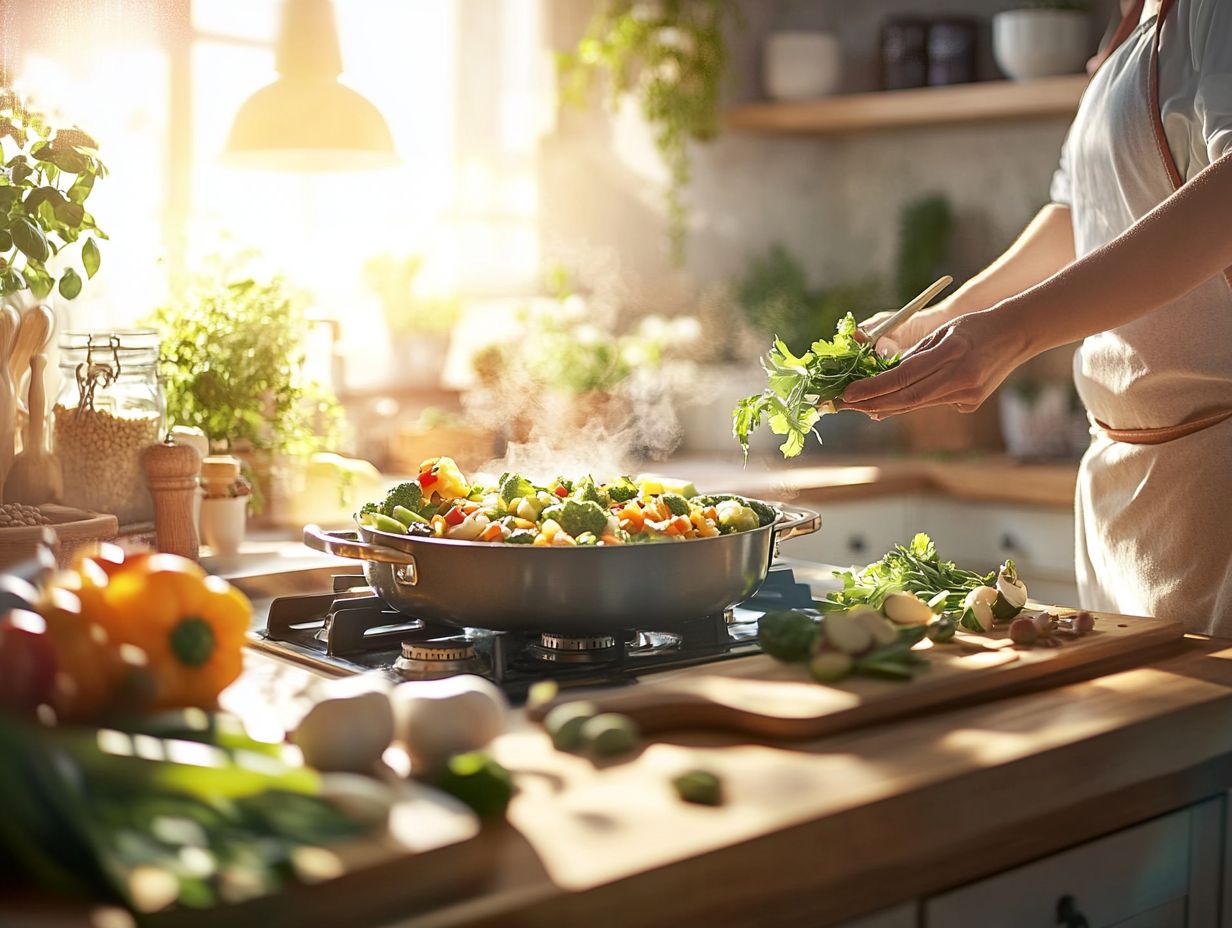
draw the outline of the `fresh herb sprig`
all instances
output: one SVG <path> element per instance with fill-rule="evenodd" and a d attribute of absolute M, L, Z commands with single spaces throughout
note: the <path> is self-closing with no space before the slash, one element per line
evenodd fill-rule
<path fill-rule="evenodd" d="M 952 561 L 942 560 L 928 534 L 918 533 L 908 546 L 898 545 L 879 560 L 863 568 L 837 571 L 835 575 L 843 581 L 843 590 L 830 594 L 816 604 L 820 612 L 844 611 L 861 604 L 880 609 L 889 593 L 910 592 L 931 603 L 935 600 L 941 614 L 962 613 L 964 600 L 968 592 L 976 587 L 993 585 L 994 573 L 982 575 L 957 567 Z"/>
<path fill-rule="evenodd" d="M 815 341 L 801 357 L 794 356 L 783 341 L 777 338 L 762 362 L 768 376 L 768 386 L 762 393 L 741 399 L 733 413 L 733 432 L 747 456 L 750 435 L 766 417 L 773 434 L 787 436 L 779 448 L 786 459 L 801 454 L 810 431 L 816 434 L 815 426 L 821 415 L 817 407 L 840 398 L 850 383 L 890 370 L 899 363 L 899 355 L 887 359 L 878 354 L 870 343 L 856 340 L 856 319 L 849 313 L 839 322 L 834 339 Z"/>

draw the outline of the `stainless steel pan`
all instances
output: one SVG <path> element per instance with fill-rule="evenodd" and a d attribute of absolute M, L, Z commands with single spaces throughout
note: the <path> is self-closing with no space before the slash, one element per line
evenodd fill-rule
<path fill-rule="evenodd" d="M 304 529 L 304 543 L 319 551 L 362 561 L 370 587 L 392 608 L 408 616 L 463 627 L 584 633 L 623 628 L 670 629 L 687 620 L 718 613 L 752 596 L 765 580 L 777 542 L 816 531 L 822 522 L 815 511 L 780 508 L 777 522 L 749 531 L 685 542 L 601 547 L 531 547 L 393 534 L 362 526 L 358 532 L 331 533 L 311 524 Z"/>

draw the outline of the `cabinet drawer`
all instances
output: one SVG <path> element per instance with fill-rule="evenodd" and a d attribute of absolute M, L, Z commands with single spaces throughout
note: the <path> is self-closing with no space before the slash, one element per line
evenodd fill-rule
<path fill-rule="evenodd" d="M 1036 928 L 1057 923 L 1057 906 L 1060 899 L 1069 895 L 1091 928 L 1111 928 L 1139 917 L 1184 898 L 1189 890 L 1191 835 L 1191 810 L 1183 810 L 931 899 L 925 905 L 925 923 L 931 928 L 968 928 L 975 925 L 996 925 L 1000 928 Z M 1165 919 L 1160 925 L 1173 924 Z"/>
<path fill-rule="evenodd" d="M 971 569 L 989 570 L 1011 557 L 1057 580 L 1072 578 L 1074 573 L 1074 540 L 1075 524 L 1072 512 L 982 503 L 958 502 L 932 497 L 923 503 L 917 525 L 911 530 L 929 532 L 945 556 Z"/>
<path fill-rule="evenodd" d="M 908 542 L 914 529 L 909 529 L 909 513 L 915 501 L 909 496 L 896 496 L 861 501 L 817 505 L 823 522 L 818 532 L 781 544 L 782 555 L 844 567 L 866 564 L 881 557 L 896 544 Z"/>

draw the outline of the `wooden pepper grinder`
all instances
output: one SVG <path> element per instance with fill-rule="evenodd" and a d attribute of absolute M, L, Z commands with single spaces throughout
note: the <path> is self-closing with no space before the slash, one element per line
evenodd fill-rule
<path fill-rule="evenodd" d="M 153 501 L 156 545 L 159 551 L 176 554 L 195 560 L 199 553 L 199 539 L 193 513 L 201 462 L 199 451 L 190 445 L 174 443 L 169 436 L 163 443 L 149 446 L 141 451 L 140 460 Z"/>

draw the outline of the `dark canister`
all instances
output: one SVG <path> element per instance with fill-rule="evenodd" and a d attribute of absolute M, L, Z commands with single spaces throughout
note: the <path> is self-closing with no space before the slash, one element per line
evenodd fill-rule
<path fill-rule="evenodd" d="M 977 24 L 975 19 L 967 17 L 945 17 L 934 19 L 929 23 L 927 37 L 927 82 L 930 87 L 973 82 L 977 79 Z"/>
<path fill-rule="evenodd" d="M 886 19 L 881 28 L 880 61 L 881 83 L 884 90 L 897 90 L 926 86 L 928 72 L 928 59 L 927 46 L 928 22 L 923 18 L 902 16 Z"/>

